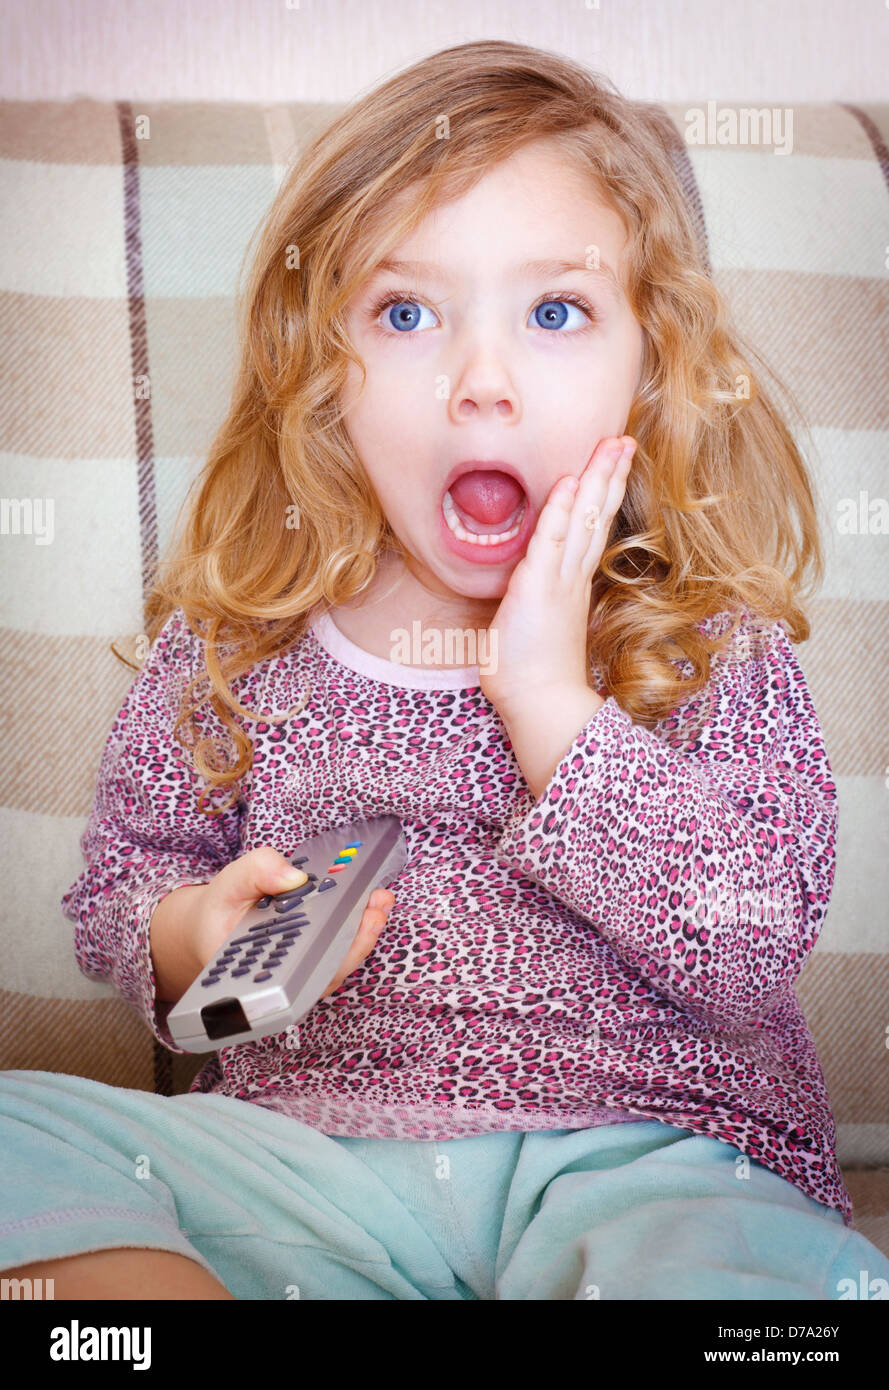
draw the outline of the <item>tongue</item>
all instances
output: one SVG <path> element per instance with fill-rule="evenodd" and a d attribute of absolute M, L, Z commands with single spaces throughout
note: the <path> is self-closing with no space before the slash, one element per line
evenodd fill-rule
<path fill-rule="evenodd" d="M 516 512 L 524 495 L 522 486 L 513 478 L 497 470 L 476 470 L 462 475 L 449 489 L 456 508 L 477 522 L 491 525 L 504 523 Z"/>

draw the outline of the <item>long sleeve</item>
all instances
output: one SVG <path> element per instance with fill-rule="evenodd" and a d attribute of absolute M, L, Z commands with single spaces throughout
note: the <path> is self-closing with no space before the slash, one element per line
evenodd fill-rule
<path fill-rule="evenodd" d="M 183 1052 L 173 1041 L 165 1022 L 172 1003 L 156 1000 L 156 984 L 150 955 L 149 924 L 155 907 L 166 894 L 183 885 L 206 883 L 239 853 L 241 805 L 211 818 L 198 811 L 197 799 L 204 784 L 191 767 L 189 754 L 172 736 L 181 692 L 199 668 L 200 642 L 189 629 L 180 608 L 169 616 L 116 716 L 101 759 L 93 805 L 79 844 L 87 866 L 60 901 L 64 915 L 76 923 L 74 948 L 78 966 L 88 978 L 108 982 L 140 1012 L 156 1038 L 172 1051 Z M 207 733 L 206 706 L 200 715 L 201 727 Z"/>
<path fill-rule="evenodd" d="M 838 810 L 837 797 L 819 723 L 802 671 L 782 625 L 761 624 L 746 612 L 725 653 L 712 661 L 709 685 L 687 708 L 708 707 L 701 731 L 689 741 L 682 708 L 651 730 L 636 725 L 611 696 L 579 733 L 534 806 L 513 815 L 497 845 L 497 857 L 534 879 L 588 922 L 628 966 L 686 1012 L 718 1027 L 763 1019 L 785 997 L 820 933 L 833 887 Z"/>

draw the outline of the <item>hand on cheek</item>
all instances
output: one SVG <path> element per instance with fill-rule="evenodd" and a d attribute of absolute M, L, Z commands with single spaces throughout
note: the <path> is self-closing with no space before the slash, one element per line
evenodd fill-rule
<path fill-rule="evenodd" d="M 508 587 L 490 626 L 497 634 L 495 670 L 480 676 L 482 692 L 501 713 L 509 706 L 566 687 L 587 689 L 587 630 L 592 579 L 600 563 L 612 522 L 622 503 L 636 443 L 630 436 L 602 439 L 579 479 L 565 475 L 552 488 L 524 555 L 511 574 Z"/>

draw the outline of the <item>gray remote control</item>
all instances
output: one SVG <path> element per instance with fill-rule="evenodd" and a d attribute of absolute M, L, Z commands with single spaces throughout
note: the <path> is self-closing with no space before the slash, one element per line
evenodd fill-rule
<path fill-rule="evenodd" d="M 286 1030 L 313 1007 L 335 977 L 352 945 L 371 892 L 395 878 L 406 860 L 406 843 L 398 818 L 387 815 L 328 830 L 299 844 L 289 861 L 307 875 L 302 885 L 259 900 L 171 1010 L 166 1020 L 175 1043 L 186 1051 L 203 1052 L 254 1040 Z"/>

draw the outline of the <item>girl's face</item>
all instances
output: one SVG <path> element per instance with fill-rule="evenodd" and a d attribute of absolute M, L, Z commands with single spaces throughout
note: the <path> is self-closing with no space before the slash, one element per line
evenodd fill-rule
<path fill-rule="evenodd" d="M 351 363 L 343 395 L 346 427 L 393 530 L 412 559 L 410 568 L 431 592 L 483 602 L 504 596 L 511 571 L 523 554 L 549 492 L 564 474 L 581 475 L 601 437 L 623 435 L 642 366 L 643 332 L 623 292 L 620 262 L 627 238 L 620 218 L 595 198 L 586 180 L 548 141 L 537 141 L 493 168 L 469 193 L 436 209 L 395 251 L 392 260 L 425 264 L 378 270 L 347 306 L 346 328 L 368 374 L 362 395 L 360 371 Z M 484 542 L 465 538 L 486 533 L 494 539 Z"/>

